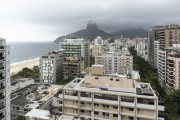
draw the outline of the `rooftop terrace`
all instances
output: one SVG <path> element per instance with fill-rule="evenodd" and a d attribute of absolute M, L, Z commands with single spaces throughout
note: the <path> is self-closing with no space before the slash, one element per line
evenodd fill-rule
<path fill-rule="evenodd" d="M 105 91 L 108 92 L 124 93 L 140 95 L 152 96 L 156 96 L 154 92 L 149 83 L 141 83 L 131 79 L 126 78 L 128 77 L 109 76 L 95 76 L 87 75 L 83 78 L 76 78 L 71 82 L 64 87 L 65 89 L 82 90 L 92 92 L 96 92 L 94 91 L 101 92 Z"/>

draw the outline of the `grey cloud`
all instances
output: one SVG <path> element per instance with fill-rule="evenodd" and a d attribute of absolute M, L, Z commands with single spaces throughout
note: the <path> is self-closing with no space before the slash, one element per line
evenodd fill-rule
<path fill-rule="evenodd" d="M 180 11 L 179 7 L 180 1 L 178 0 L 155 0 L 157 1 L 149 0 L 90 0 L 32 0 L 17 0 L 22 2 L 18 4 L 13 3 L 9 0 L 4 4 L 8 8 L 0 8 L 0 13 L 4 19 L 8 19 L 8 25 L 12 21 L 19 21 L 19 23 L 28 25 L 29 26 L 33 25 L 34 29 L 38 32 L 44 32 L 44 36 L 39 36 L 39 39 L 43 39 L 46 35 L 51 34 L 55 37 L 51 40 L 60 35 L 67 34 L 86 27 L 86 24 L 91 20 L 99 25 L 98 26 L 106 31 L 111 32 L 120 30 L 125 29 L 140 28 L 144 28 L 146 29 L 152 26 L 162 24 L 168 24 L 173 23 L 180 24 Z M 40 26 L 47 26 L 44 28 L 38 27 Z M 23 32 L 22 30 L 18 32 Z"/>

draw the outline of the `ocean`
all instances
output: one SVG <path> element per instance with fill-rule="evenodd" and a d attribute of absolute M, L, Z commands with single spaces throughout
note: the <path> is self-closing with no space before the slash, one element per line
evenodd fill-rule
<path fill-rule="evenodd" d="M 7 43 L 7 45 L 10 45 L 10 62 L 13 63 L 19 62 L 25 60 L 36 58 L 41 56 L 49 52 L 54 50 L 58 50 L 59 48 L 58 49 L 58 44 L 52 43 L 53 42 L 48 42 L 42 43 L 44 42 L 34 43 L 33 42 L 29 43 L 13 42 L 15 43 L 8 42 L 10 43 Z"/>

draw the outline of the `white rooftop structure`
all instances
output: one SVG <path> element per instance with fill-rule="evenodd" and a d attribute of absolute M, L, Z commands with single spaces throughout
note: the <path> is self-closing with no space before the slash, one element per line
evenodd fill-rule
<path fill-rule="evenodd" d="M 65 115 L 61 115 L 59 119 L 57 120 L 74 120 L 74 116 Z"/>
<path fill-rule="evenodd" d="M 26 116 L 33 120 L 34 119 L 39 119 L 46 120 L 50 119 L 49 115 L 50 117 L 50 112 L 47 110 L 33 109 L 24 116 Z"/>

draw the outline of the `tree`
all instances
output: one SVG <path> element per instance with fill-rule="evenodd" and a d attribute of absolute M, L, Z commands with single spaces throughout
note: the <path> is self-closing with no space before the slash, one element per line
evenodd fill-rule
<path fill-rule="evenodd" d="M 20 115 L 18 116 L 13 120 L 27 120 L 25 116 Z"/>
<path fill-rule="evenodd" d="M 170 120 L 180 120 L 180 90 L 177 90 L 175 91 L 171 94 L 166 97 L 165 100 L 165 119 Z"/>
<path fill-rule="evenodd" d="M 22 78 L 28 78 L 39 79 L 40 73 L 39 67 L 37 66 L 35 66 L 31 69 L 26 67 L 22 69 L 22 70 L 17 73 L 12 75 L 11 78 L 11 80 L 14 80 Z"/>

